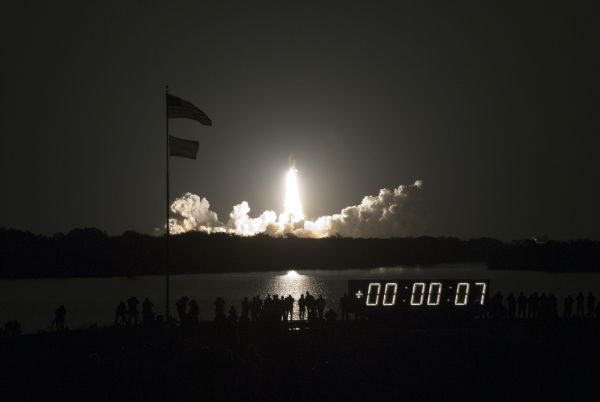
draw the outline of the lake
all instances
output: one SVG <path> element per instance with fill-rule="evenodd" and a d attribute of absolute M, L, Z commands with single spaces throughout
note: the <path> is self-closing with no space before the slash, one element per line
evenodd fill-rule
<path fill-rule="evenodd" d="M 171 276 L 171 313 L 175 314 L 174 301 L 184 295 L 197 300 L 200 307 L 200 319 L 209 320 L 213 318 L 213 301 L 218 296 L 224 297 L 228 308 L 233 303 L 239 312 L 241 300 L 246 296 L 273 294 L 285 295 L 290 294 L 297 300 L 300 294 L 308 291 L 316 296 L 322 294 L 329 306 L 339 312 L 338 305 L 339 299 L 346 290 L 349 279 L 465 279 L 488 279 L 490 283 L 490 293 L 501 291 L 505 297 L 512 291 L 517 295 L 521 290 L 527 293 L 535 291 L 548 293 L 553 292 L 559 299 L 559 313 L 562 309 L 562 299 L 568 294 L 591 291 L 600 297 L 600 274 L 586 273 L 553 274 L 530 271 L 489 271 L 484 264 L 446 264 L 433 266 L 380 268 L 360 270 L 356 269 L 331 271 L 321 270 L 305 270 L 273 272 L 179 275 Z M 87 327 L 94 324 L 109 325 L 113 323 L 118 302 L 134 295 L 141 301 L 148 296 L 154 303 L 156 313 L 164 313 L 164 299 L 165 281 L 163 276 L 142 276 L 136 277 L 0 280 L 0 325 L 11 319 L 19 320 L 25 332 L 34 332 L 49 328 L 56 308 L 63 303 L 67 309 L 66 325 L 72 329 Z"/>

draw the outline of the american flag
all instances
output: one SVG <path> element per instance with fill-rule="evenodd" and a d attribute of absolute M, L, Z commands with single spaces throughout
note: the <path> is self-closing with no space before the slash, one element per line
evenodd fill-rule
<path fill-rule="evenodd" d="M 210 118 L 203 112 L 191 103 L 178 97 L 168 94 L 167 95 L 167 112 L 168 118 L 186 118 L 195 120 L 204 125 L 212 126 L 212 122 Z"/>
<path fill-rule="evenodd" d="M 169 136 L 169 150 L 170 156 L 184 157 L 185 158 L 196 159 L 197 153 L 199 146 L 199 141 L 192 141 L 172 136 Z"/>

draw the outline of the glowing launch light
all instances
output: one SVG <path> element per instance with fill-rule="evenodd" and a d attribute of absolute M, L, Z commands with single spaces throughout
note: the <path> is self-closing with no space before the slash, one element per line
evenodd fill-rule
<path fill-rule="evenodd" d="M 304 218 L 298 189 L 297 176 L 296 177 L 297 170 L 292 166 L 287 173 L 286 180 L 286 188 L 284 205 L 285 213 L 288 217 L 289 221 L 293 223 L 303 220 Z"/>
<path fill-rule="evenodd" d="M 285 276 L 286 278 L 290 279 L 294 279 L 299 277 L 300 276 L 297 271 L 293 270 L 289 270 Z"/>

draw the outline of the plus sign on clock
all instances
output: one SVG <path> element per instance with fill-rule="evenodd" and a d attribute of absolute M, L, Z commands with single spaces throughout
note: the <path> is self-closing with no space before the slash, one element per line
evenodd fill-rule
<path fill-rule="evenodd" d="M 359 291 L 355 294 L 358 299 L 360 299 L 361 298 L 363 294 L 361 290 L 357 290 Z"/>

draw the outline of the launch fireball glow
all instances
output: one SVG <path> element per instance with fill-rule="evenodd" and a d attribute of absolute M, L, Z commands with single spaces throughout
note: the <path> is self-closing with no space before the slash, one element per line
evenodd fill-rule
<path fill-rule="evenodd" d="M 304 216 L 300 200 L 297 178 L 297 170 L 295 167 L 295 160 L 293 154 L 290 154 L 289 159 L 289 169 L 286 176 L 286 185 L 284 205 L 284 212 L 286 215 L 287 222 L 295 223 L 303 220 Z"/>

